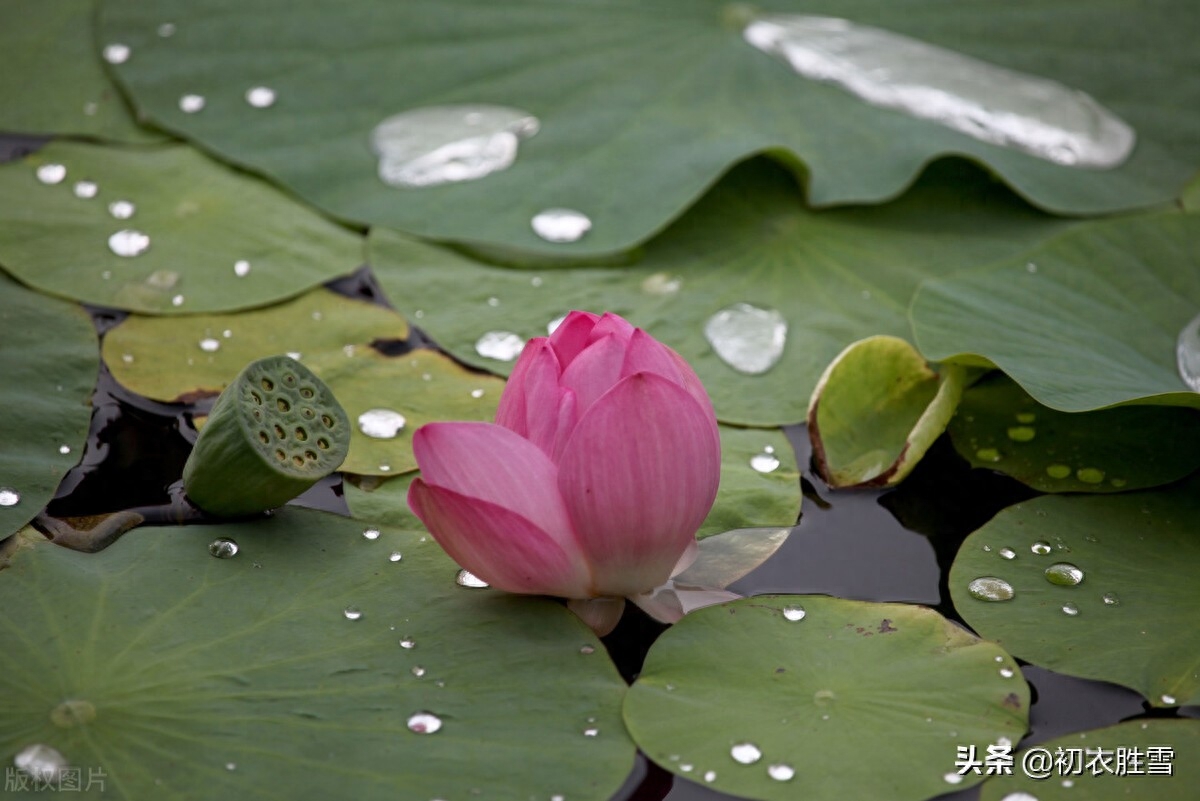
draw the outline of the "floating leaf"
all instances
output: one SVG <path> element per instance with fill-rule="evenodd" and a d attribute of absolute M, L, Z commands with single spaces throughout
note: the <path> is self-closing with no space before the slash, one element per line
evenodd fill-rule
<path fill-rule="evenodd" d="M 911 315 L 918 348 L 930 360 L 986 361 L 1000 367 L 1042 404 L 1067 412 L 1086 411 L 1134 401 L 1200 407 L 1200 393 L 1190 392 L 1177 371 L 1176 346 L 1180 332 L 1200 311 L 1200 218 L 1194 215 L 1165 213 L 1092 222 L 1015 258 L 923 284 L 913 302 Z"/>
<path fill-rule="evenodd" d="M 674 584 L 679 586 L 717 589 L 726 587 L 743 577 L 767 561 L 785 543 L 791 528 L 744 528 L 722 532 L 700 540 L 695 561 L 684 571 L 673 578 Z"/>
<path fill-rule="evenodd" d="M 996 776 L 983 783 L 980 801 L 1026 801 L 1035 797 L 1039 801 L 1123 801 L 1131 797 L 1153 798 L 1157 801 L 1191 801 L 1200 778 L 1200 721 L 1151 719 L 1127 721 L 1101 729 L 1067 735 L 1039 744 L 1037 748 L 1047 750 L 1051 757 L 1051 767 L 1046 778 L 1034 778 L 1018 767 L 1010 775 Z M 1018 765 L 1031 748 L 1015 756 Z M 1061 753 L 1065 768 L 1053 761 Z"/>
<path fill-rule="evenodd" d="M 1042 492 L 1113 492 L 1139 489 L 1171 483 L 1200 468 L 1200 413 L 1192 409 L 1154 406 L 1129 406 L 1083 413 L 1062 413 L 1037 403 L 1014 382 L 998 371 L 965 392 L 956 417 L 950 422 L 949 431 L 956 450 L 973 465 L 1003 472 Z"/>
<path fill-rule="evenodd" d="M 951 364 L 940 374 L 931 368 L 907 341 L 891 336 L 874 336 L 852 344 L 833 361 L 822 376 L 809 404 L 808 429 L 818 470 L 832 487 L 893 486 L 905 478 L 944 430 L 961 397 L 965 380 L 964 369 Z"/>
<path fill-rule="evenodd" d="M 138 127 L 119 92 L 103 70 L 92 32 L 96 0 L 5 0 L 5 24 L 0 25 L 0 130 L 30 134 L 71 134 L 132 143 L 162 141 L 164 135 Z"/>
<path fill-rule="evenodd" d="M 964 620 L 982 635 L 1000 643 L 1016 656 L 1058 672 L 1122 684 L 1143 693 L 1155 707 L 1200 703 L 1200 678 L 1194 669 L 1200 638 L 1193 622 L 1200 595 L 1195 576 L 1200 567 L 1200 485 L 1195 479 L 1163 489 L 1106 496 L 1045 496 L 1007 508 L 964 541 L 950 571 L 949 584 L 954 604 Z M 972 581 L 988 576 L 1006 582 L 1013 597 L 1006 601 L 979 600 L 969 591 Z"/>
<path fill-rule="evenodd" d="M 795 799 L 800 787 L 808 800 L 887 797 L 917 801 L 982 777 L 958 777 L 954 771 L 955 745 L 975 744 L 981 749 L 1003 737 L 1015 743 L 1026 730 L 1029 691 L 1010 658 L 998 646 L 978 639 L 928 608 L 910 605 L 869 603 L 818 596 L 766 596 L 711 607 L 691 613 L 657 639 L 625 703 L 624 718 L 638 746 L 663 768 L 727 793 L 757 799 Z"/>
<path fill-rule="evenodd" d="M 591 268 L 529 272 L 491 268 L 463 256 L 376 229 L 368 240 L 372 267 L 392 302 L 459 359 L 496 372 L 508 372 L 512 363 L 481 355 L 476 345 L 487 332 L 512 332 L 522 339 L 545 335 L 547 324 L 573 308 L 617 312 L 681 353 L 699 373 L 723 422 L 764 426 L 803 421 L 808 398 L 826 365 L 851 342 L 875 334 L 910 335 L 905 311 L 920 280 L 1016 253 L 1074 223 L 1040 216 L 963 164 L 941 164 L 907 195 L 887 206 L 813 213 L 797 197 L 791 177 L 769 162 L 757 161 L 737 169 L 668 232 L 648 244 L 638 265 L 622 270 Z M 710 320 L 742 302 L 779 315 L 788 327 L 778 362 L 765 373 L 749 376 L 718 356 L 704 333 Z M 759 318 L 749 349 L 757 360 L 763 339 L 774 341 L 771 320 Z M 720 336 L 727 346 L 739 338 Z"/>
<path fill-rule="evenodd" d="M 933 159 L 953 153 L 985 163 L 1026 197 L 1054 211 L 1092 214 L 1171 201 L 1195 171 L 1200 152 L 1200 60 L 1191 35 L 1198 13 L 1178 0 L 1104 3 L 1064 0 L 1030 10 L 982 0 L 889 2 L 858 0 L 817 7 L 796 2 L 774 5 L 769 12 L 834 14 L 1090 94 L 1135 128 L 1139 142 L 1129 162 L 1113 170 L 1073 168 L 980 141 L 933 122 L 865 103 L 840 88 L 799 77 L 783 62 L 749 44 L 743 34 L 755 11 L 720 0 L 635 4 L 599 0 L 567 4 L 544 0 L 499 14 L 487 0 L 408 3 L 372 2 L 351 15 L 335 0 L 233 5 L 221 0 L 111 0 L 103 5 L 102 40 L 129 43 L 134 56 L 113 69 L 143 114 L 237 163 L 259 170 L 335 216 L 438 239 L 568 255 L 614 253 L 650 238 L 731 167 L 753 154 L 770 151 L 802 173 L 814 204 L 876 202 L 898 195 Z M 393 186 L 395 166 L 372 132 L 401 112 L 439 120 L 447 105 L 464 117 L 465 133 L 426 139 L 426 150 L 445 144 L 455 170 L 478 177 L 477 162 L 514 163 L 473 180 L 429 186 Z M 583 212 L 592 224 L 582 239 L 540 238 L 534 231 L 534 217 L 547 210 Z M 490 115 L 498 105 L 507 112 L 480 136 L 464 114 Z M 155 30 L 164 19 L 174 20 L 178 32 L 164 40 Z M 1129 36 L 1131 14 L 1136 15 L 1139 36 Z"/>
<path fill-rule="evenodd" d="M 312 212 L 269 186 L 221 165 L 184 146 L 132 150 L 54 142 L 22 161 L 0 167 L 0 264 L 20 280 L 42 291 L 94 304 L 149 313 L 213 312 L 260 306 L 290 297 L 360 266 L 362 258 L 360 238 Z M 52 164 L 66 168 L 57 183 L 45 184 L 37 171 Z"/>
<path fill-rule="evenodd" d="M 184 798 L 203 788 L 206 796 L 370 799 L 471 797 L 484 776 L 488 792 L 508 798 L 563 796 L 600 801 L 611 798 L 633 763 L 633 751 L 618 714 L 626 686 L 589 630 L 555 602 L 458 587 L 453 564 L 431 539 L 389 528 L 368 539 L 360 522 L 290 507 L 256 523 L 131 532 L 100 554 L 82 554 L 43 543 L 17 552 L 0 576 L 1 691 L 8 702 L 0 726 L 0 753 L 8 764 L 25 747 L 40 743 L 58 750 L 72 766 L 104 771 L 107 790 L 132 798 Z M 105 798 L 95 785 L 81 797 Z"/>
<path fill-rule="evenodd" d="M 0 460 L 0 539 L 29 522 L 53 496 L 62 478 L 78 462 L 84 450 L 91 416 L 89 402 L 99 366 L 96 336 L 91 320 L 78 306 L 30 291 L 0 274 L 0 375 Z"/>

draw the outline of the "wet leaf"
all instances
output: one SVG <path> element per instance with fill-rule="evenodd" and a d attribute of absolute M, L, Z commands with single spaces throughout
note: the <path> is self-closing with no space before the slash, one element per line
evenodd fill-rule
<path fill-rule="evenodd" d="M 662 635 L 651 648 L 642 672 L 625 700 L 624 718 L 637 744 L 651 759 L 671 772 L 729 794 L 756 799 L 794 799 L 801 790 L 806 799 L 887 798 L 916 801 L 979 781 L 980 777 L 954 775 L 955 746 L 974 744 L 982 751 L 1002 737 L 1016 743 L 1026 730 L 1029 690 L 1012 661 L 998 646 L 978 639 L 926 607 L 871 603 L 818 596 L 763 596 L 694 611 Z"/>
<path fill-rule="evenodd" d="M 1094 221 L 1021 255 L 923 284 L 913 302 L 911 313 L 917 345 L 928 359 L 992 363 L 1005 371 L 1039 402 L 1062 411 L 1081 412 L 1134 401 L 1200 407 L 1200 393 L 1190 392 L 1177 371 L 1176 346 L 1180 332 L 1200 311 L 1200 217 L 1189 214 L 1163 214 Z"/>
<path fill-rule="evenodd" d="M 1039 215 L 963 164 L 939 164 L 916 188 L 887 206 L 812 213 L 795 194 L 792 178 L 768 162 L 757 161 L 737 169 L 664 235 L 649 243 L 638 265 L 625 269 L 591 268 L 527 271 L 500 269 L 385 231 L 374 229 L 368 242 L 372 267 L 392 302 L 460 360 L 494 371 L 507 373 L 512 363 L 479 355 L 477 341 L 488 331 L 508 331 L 522 338 L 545 335 L 547 323 L 574 308 L 615 311 L 680 352 L 699 373 L 723 422 L 764 426 L 803 421 L 809 396 L 828 363 L 851 342 L 876 334 L 910 337 L 910 326 L 905 312 L 919 281 L 1016 253 L 1074 223 Z M 740 372 L 716 354 L 705 333 L 707 321 L 740 303 L 779 312 L 788 329 L 778 363 L 759 375 Z"/>
<path fill-rule="evenodd" d="M 0 264 L 16 278 L 42 291 L 93 304 L 155 314 L 213 312 L 260 306 L 288 298 L 358 267 L 362 263 L 361 239 L 261 182 L 217 163 L 184 145 L 147 149 L 122 149 L 54 142 L 23 160 L 0 168 Z M 39 166 L 65 166 L 65 178 L 56 184 L 45 185 L 36 177 Z M 93 184 L 87 197 L 80 197 L 79 180 Z M 114 212 L 110 205 L 123 200 L 133 206 Z"/>
<path fill-rule="evenodd" d="M 1042 492 L 1118 492 L 1169 484 L 1200 468 L 1200 413 L 1193 409 L 1152 406 L 1127 406 L 1091 412 L 1063 413 L 1037 403 L 1013 381 L 998 371 L 965 392 L 956 417 L 950 422 L 949 431 L 956 450 L 974 466 L 1000 471 Z"/>
<path fill-rule="evenodd" d="M 0 539 L 11 534 L 33 518 L 54 495 L 63 476 L 79 461 L 84 450 L 92 411 L 89 404 L 99 365 L 95 330 L 88 315 L 77 306 L 28 290 L 0 273 L 0 376 L 0 476 Z"/>
<path fill-rule="evenodd" d="M 635 4 L 596 0 L 570 4 L 541 0 L 499 13 L 485 0 L 407 3 L 373 2 L 348 15 L 335 0 L 233 5 L 223 0 L 109 0 L 101 20 L 102 39 L 131 44 L 133 57 L 113 70 L 147 117 L 236 163 L 252 166 L 339 218 L 396 228 L 419 236 L 565 255 L 614 253 L 647 239 L 666 225 L 734 164 L 765 150 L 795 168 L 816 205 L 882 201 L 900 194 L 929 162 L 950 153 L 977 160 L 1043 208 L 1080 214 L 1148 206 L 1174 199 L 1200 159 L 1200 60 L 1191 35 L 1198 12 L 1179 0 L 1120 0 L 1099 5 L 1085 0 L 1057 0 L 1031 9 L 982 0 L 882 2 L 773 3 L 767 11 L 841 16 L 1089 93 L 1135 128 L 1139 140 L 1129 162 L 1113 170 L 1072 168 L 974 139 L 932 122 L 869 106 L 840 88 L 798 77 L 785 63 L 749 45 L 742 33 L 754 10 L 720 0 Z M 371 141 L 373 128 L 399 112 L 460 103 L 502 105 L 540 120 L 538 132 L 518 142 L 514 166 L 474 181 L 420 188 L 392 187 L 382 181 Z M 555 206 L 578 210 L 592 219 L 592 230 L 573 244 L 550 243 L 533 234 L 531 219 Z M 245 97 L 253 86 L 274 90 L 270 107 L 254 107 Z M 187 113 L 180 98 L 193 93 L 206 99 L 202 111 Z M 166 40 L 155 33 L 162 20 L 174 20 L 179 30 Z M 1140 35 L 1129 36 L 1131 16 Z"/>
<path fill-rule="evenodd" d="M 1194 479 L 1167 488 L 1105 496 L 1045 496 L 1007 508 L 964 541 L 948 576 L 951 595 L 958 613 L 981 635 L 997 641 L 1016 656 L 1057 672 L 1126 685 L 1144 694 L 1154 706 L 1200 703 L 1200 678 L 1195 671 L 1196 654 L 1200 652 L 1200 635 L 1193 624 L 1200 593 L 1194 578 L 1200 567 L 1200 484 Z M 1010 584 L 1014 597 L 1007 601 L 979 601 L 969 593 L 969 584 L 979 577 L 996 577 Z M 1083 580 L 1070 585 L 1074 577 L 1060 567 L 1050 572 L 1063 576 L 1054 584 L 1046 570 L 1059 563 L 1079 568 Z"/>
<path fill-rule="evenodd" d="M 7 759 L 37 742 L 58 749 L 72 766 L 104 770 L 107 792 L 130 798 L 188 798 L 201 786 L 205 796 L 374 799 L 470 797 L 479 786 L 507 798 L 563 796 L 604 801 L 620 786 L 634 759 L 618 713 L 626 687 L 592 633 L 557 603 L 456 586 L 456 568 L 431 539 L 391 528 L 368 540 L 361 523 L 305 510 L 287 509 L 256 523 L 133 531 L 100 554 L 81 554 L 44 543 L 16 554 L 0 576 L 1 690 L 9 702 L 0 724 L 0 753 Z M 209 543 L 219 536 L 236 540 L 238 555 L 220 560 L 209 555 Z M 432 713 L 421 734 L 416 713 Z M 108 797 L 95 787 L 80 797 Z"/>
<path fill-rule="evenodd" d="M 955 365 L 948 365 L 940 374 L 929 366 L 906 340 L 888 336 L 875 336 L 853 343 L 832 362 L 821 378 L 811 400 L 808 415 L 808 430 L 818 468 L 830 487 L 894 486 L 908 475 L 947 426 L 962 394 L 967 372 Z"/>

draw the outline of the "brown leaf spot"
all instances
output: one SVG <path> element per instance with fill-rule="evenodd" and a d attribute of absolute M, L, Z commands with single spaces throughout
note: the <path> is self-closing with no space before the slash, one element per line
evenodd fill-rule
<path fill-rule="evenodd" d="M 890 633 L 898 630 L 891 625 L 891 619 L 883 619 L 878 629 L 879 633 Z"/>
<path fill-rule="evenodd" d="M 1021 709 L 1021 703 L 1019 697 L 1016 693 L 1009 693 L 1005 698 L 1002 705 L 1015 709 Z"/>

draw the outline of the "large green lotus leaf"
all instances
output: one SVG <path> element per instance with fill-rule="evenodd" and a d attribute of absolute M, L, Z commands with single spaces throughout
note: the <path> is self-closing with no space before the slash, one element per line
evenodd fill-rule
<path fill-rule="evenodd" d="M 1011 659 L 996 645 L 979 639 L 927 608 L 913 605 L 872 603 L 817 596 L 763 596 L 697 610 L 664 633 L 654 644 L 624 704 L 625 721 L 638 746 L 660 766 L 729 794 L 765 800 L 873 798 L 917 801 L 981 779 L 958 776 L 954 769 L 956 746 L 974 744 L 981 750 L 1003 738 L 1015 743 L 1026 731 L 1029 691 Z"/>
<path fill-rule="evenodd" d="M 323 350 L 351 351 L 377 340 L 405 339 L 408 335 L 407 322 L 393 310 L 368 302 L 351 299 L 321 287 L 279 304 L 243 312 L 167 317 L 132 315 L 105 334 L 102 353 L 114 377 L 124 386 L 147 397 L 168 402 L 183 401 L 220 393 L 249 362 L 271 355 L 283 353 L 299 354 L 300 361 Z"/>
<path fill-rule="evenodd" d="M 1200 568 L 1200 482 L 1193 479 L 1168 488 L 1101 496 L 1045 496 L 1007 508 L 965 540 L 950 570 L 949 585 L 955 608 L 977 632 L 1004 645 L 1015 656 L 1062 673 L 1122 684 L 1143 693 L 1155 707 L 1200 703 L 1200 675 L 1195 671 L 1200 635 L 1193 623 L 1200 600 L 1200 585 L 1194 580 Z M 968 589 L 980 577 L 998 578 L 1011 586 L 1013 598 L 1006 601 L 978 600 Z M 1082 582 L 1069 584 L 1071 570 L 1053 565 L 1070 565 L 1081 571 Z"/>
<path fill-rule="evenodd" d="M 956 450 L 974 466 L 1001 471 L 1042 492 L 1114 492 L 1140 489 L 1171 483 L 1200 468 L 1200 412 L 1186 408 L 1155 406 L 1128 406 L 1082 413 L 1063 413 L 1039 404 L 1006 375 L 997 372 L 967 390 L 948 430 Z"/>
<path fill-rule="evenodd" d="M 1104 728 L 1062 736 L 1016 753 L 1013 774 L 991 778 L 982 785 L 980 801 L 1126 801 L 1131 798 L 1152 798 L 1158 801 L 1192 801 L 1200 784 L 1200 722 L 1184 720 L 1135 719 Z M 1020 765 L 1026 754 L 1039 751 L 1050 754 L 1050 767 L 1045 778 L 1032 778 Z M 1061 753 L 1065 767 L 1056 767 L 1053 759 Z M 1028 759 L 1041 761 L 1041 754 Z"/>
<path fill-rule="evenodd" d="M 123 149 L 54 142 L 23 160 L 0 168 L 0 265 L 23 282 L 48 293 L 103 306 L 160 314 L 224 311 L 259 306 L 281 300 L 355 269 L 362 262 L 361 239 L 267 185 L 217 163 L 184 145 L 147 149 Z M 129 230 L 148 237 L 148 247 L 138 256 L 119 256 L 111 247 L 111 236 Z M 37 167 L 50 164 L 66 166 L 66 179 L 57 184 L 41 184 L 36 175 Z M 133 203 L 133 216 L 116 219 L 109 208 L 116 200 Z M 79 198 L 76 179 L 95 183 L 93 197 Z M 131 234 L 124 245 L 147 244 Z"/>
<path fill-rule="evenodd" d="M 455 567 L 432 540 L 418 533 L 388 529 L 368 540 L 361 522 L 291 507 L 255 523 L 134 531 L 99 554 L 82 554 L 43 543 L 18 551 L 0 577 L 0 640 L 0 687 L 7 704 L 0 725 L 0 755 L 8 765 L 21 750 L 38 742 L 57 749 L 73 767 L 104 771 L 104 787 L 81 796 L 100 799 L 347 798 L 364 799 L 465 799 L 483 793 L 505 798 L 609 799 L 632 767 L 634 751 L 620 720 L 625 684 L 590 631 L 561 606 L 551 601 L 459 587 Z M 208 546 L 217 537 L 233 538 L 240 548 L 235 558 L 215 559 Z"/>
<path fill-rule="evenodd" d="M 160 141 L 165 137 L 137 126 L 123 98 L 103 70 L 94 39 L 93 22 L 97 0 L 6 0 L 0 12 L 0 131 L 34 134 L 70 134 L 131 143 Z"/>
<path fill-rule="evenodd" d="M 908 337 L 910 328 L 905 312 L 919 281 L 1019 252 L 1073 223 L 1039 215 L 964 163 L 943 163 L 901 199 L 886 206 L 817 212 L 806 209 L 794 190 L 792 179 L 780 168 L 761 159 L 738 168 L 669 231 L 647 245 L 641 262 L 627 269 L 586 268 L 529 272 L 494 268 L 385 230 L 374 229 L 369 240 L 370 263 L 393 303 L 463 362 L 506 373 L 512 363 L 479 355 L 475 343 L 488 331 L 510 331 L 524 338 L 545 335 L 547 323 L 572 308 L 617 311 L 681 353 L 699 373 L 723 422 L 766 426 L 803 421 L 810 394 L 828 363 L 851 342 L 877 333 Z M 740 373 L 715 354 L 704 333 L 707 319 L 738 302 L 778 311 L 789 328 L 779 363 L 763 374 Z"/>
<path fill-rule="evenodd" d="M 875 335 L 850 345 L 828 366 L 813 394 L 808 411 L 808 432 L 813 445 L 814 461 L 830 487 L 895 486 L 908 475 L 947 426 L 962 394 L 967 371 L 955 365 L 948 365 L 940 375 L 902 338 Z"/>
<path fill-rule="evenodd" d="M 91 415 L 90 400 L 99 364 L 96 332 L 87 314 L 78 306 L 27 290 L 0 273 L 0 373 L 4 378 L 0 383 L 0 539 L 10 534 L 32 519 L 53 496 L 63 476 L 78 462 L 85 446 Z"/>
<path fill-rule="evenodd" d="M 1091 222 L 1015 258 L 923 284 L 912 303 L 911 315 L 917 344 L 926 357 L 934 361 L 984 359 L 1003 369 L 1042 404 L 1067 412 L 1086 411 L 1133 401 L 1200 407 L 1200 393 L 1190 392 L 1177 371 L 1176 346 L 1180 331 L 1200 312 L 1200 214 L 1161 214 Z"/>
<path fill-rule="evenodd" d="M 747 44 L 741 31 L 755 12 L 725 0 L 636 3 L 596 0 L 566 4 L 543 0 L 500 11 L 487 0 L 361 3 L 352 14 L 337 0 L 237 3 L 230 0 L 107 0 L 101 21 L 102 40 L 128 43 L 133 55 L 114 72 L 147 117 L 234 162 L 261 171 L 338 217 L 392 227 L 425 237 L 569 255 L 612 253 L 646 240 L 680 212 L 732 165 L 754 154 L 769 151 L 795 167 L 815 204 L 880 201 L 898 195 L 928 163 L 941 155 L 962 155 L 984 162 L 1035 203 L 1056 211 L 1091 214 L 1172 200 L 1195 171 L 1200 151 L 1200 58 L 1191 35 L 1200 16 L 1187 0 L 1057 0 L 1031 8 L 982 0 L 823 0 L 817 3 L 777 0 L 761 5 L 762 12 L 830 15 L 889 30 L 1090 93 L 1136 129 L 1139 142 L 1129 161 L 1117 169 L 1076 169 L 984 143 L 940 125 L 867 105 L 839 88 L 799 78 L 787 65 Z M 514 166 L 476 181 L 414 189 L 385 186 L 370 144 L 373 127 L 400 111 L 462 103 L 503 105 L 538 117 L 540 131 L 521 142 Z M 550 207 L 577 209 L 591 217 L 593 229 L 573 245 L 547 243 L 530 230 L 533 215 Z M 251 87 L 274 89 L 273 103 L 264 109 L 246 101 Z M 179 101 L 188 93 L 205 97 L 204 109 L 187 114 Z M 178 31 L 166 40 L 155 33 L 162 20 L 174 20 Z"/>
<path fill-rule="evenodd" d="M 734 529 L 751 528 L 789 527 L 795 524 L 799 516 L 802 497 L 795 455 L 785 436 L 778 431 L 752 430 L 720 426 L 722 449 L 721 481 L 714 506 L 697 533 L 700 539 Z M 368 479 L 347 483 L 344 495 L 354 517 L 364 520 L 375 520 L 394 525 L 421 525 L 408 509 L 407 494 L 411 478 L 402 476 L 384 482 Z M 354 470 L 350 467 L 343 467 L 352 472 L 380 472 Z"/>

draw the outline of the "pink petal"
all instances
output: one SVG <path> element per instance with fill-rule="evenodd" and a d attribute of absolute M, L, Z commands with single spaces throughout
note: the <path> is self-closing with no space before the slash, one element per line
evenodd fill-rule
<path fill-rule="evenodd" d="M 624 361 L 625 345 L 616 334 L 612 334 L 596 341 L 583 350 L 565 369 L 562 375 L 561 384 L 575 393 L 577 411 L 582 415 L 606 392 L 612 388 L 621 377 L 621 369 Z"/>
<path fill-rule="evenodd" d="M 588 312 L 578 311 L 571 311 L 550 336 L 549 340 L 557 355 L 561 365 L 568 366 L 582 350 L 589 344 L 591 331 L 600 318 L 596 315 Z"/>
<path fill-rule="evenodd" d="M 622 377 L 639 372 L 650 372 L 663 376 L 682 386 L 708 409 L 712 408 L 710 399 L 700 380 L 687 362 L 672 349 L 658 341 L 641 329 L 636 329 L 629 342 L 621 372 Z"/>
<path fill-rule="evenodd" d="M 615 335 L 623 343 L 627 344 L 636 329 L 627 321 L 618 315 L 606 311 L 596 323 L 591 332 L 589 341 L 594 342 L 606 336 Z"/>
<path fill-rule="evenodd" d="M 622 380 L 582 415 L 559 461 L 559 487 L 593 573 L 596 595 L 635 595 L 665 582 L 712 506 L 716 494 L 720 470 L 720 445 L 715 419 L 685 389 L 653 373 L 639 373 Z"/>
<path fill-rule="evenodd" d="M 574 597 L 587 596 L 591 580 L 578 555 L 569 554 L 558 541 L 524 517 L 504 507 L 431 485 L 419 477 L 410 486 L 408 497 L 410 508 L 425 524 L 435 539 L 454 561 L 495 587 L 509 592 Z"/>
<path fill-rule="evenodd" d="M 573 612 L 599 636 L 603 637 L 612 632 L 621 619 L 625 606 L 625 598 L 594 598 L 590 599 L 571 599 L 566 606 Z"/>
<path fill-rule="evenodd" d="M 549 535 L 570 553 L 578 550 L 577 539 L 563 501 L 557 489 L 557 468 L 547 455 L 535 445 L 507 428 L 490 423 L 456 422 L 427 424 L 418 429 L 413 438 L 413 449 L 425 483 L 431 486 L 451 490 L 466 497 L 490 503 L 513 511 Z"/>
<path fill-rule="evenodd" d="M 526 378 L 533 364 L 547 350 L 553 351 L 546 338 L 535 338 L 528 342 L 516 362 L 502 393 L 494 422 L 525 436 L 526 430 Z"/>
<path fill-rule="evenodd" d="M 681 587 L 670 581 L 650 592 L 634 596 L 628 599 L 653 618 L 664 623 L 672 624 L 696 609 L 740 599 L 744 596 L 724 590 L 701 588 Z"/>
<path fill-rule="evenodd" d="M 524 376 L 525 417 L 523 431 L 516 429 L 548 455 L 553 455 L 558 427 L 559 407 L 563 400 L 559 385 L 560 369 L 558 360 L 552 348 L 548 346 L 539 349 L 538 354 L 532 359 Z"/>

